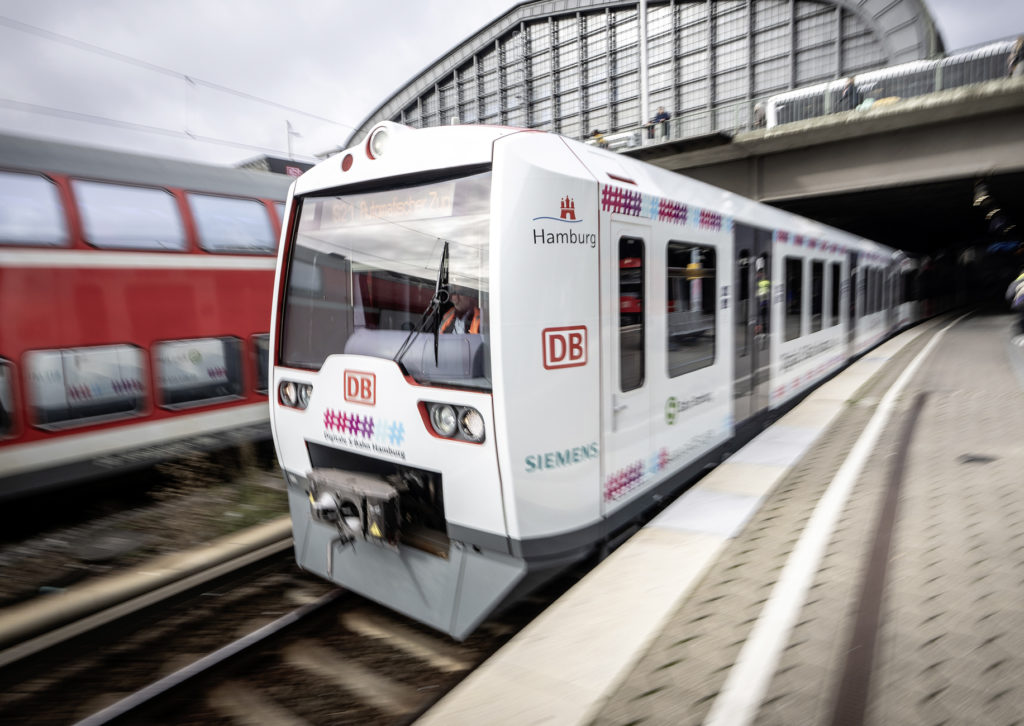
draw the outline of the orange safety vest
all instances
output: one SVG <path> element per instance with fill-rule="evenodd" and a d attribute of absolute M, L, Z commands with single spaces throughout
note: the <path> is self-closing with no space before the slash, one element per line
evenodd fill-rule
<path fill-rule="evenodd" d="M 446 314 L 442 320 L 440 328 L 440 333 L 448 332 L 454 325 L 456 308 L 452 307 Z M 480 308 L 474 307 L 472 319 L 468 331 L 469 333 L 474 334 L 479 333 L 480 321 Z"/>

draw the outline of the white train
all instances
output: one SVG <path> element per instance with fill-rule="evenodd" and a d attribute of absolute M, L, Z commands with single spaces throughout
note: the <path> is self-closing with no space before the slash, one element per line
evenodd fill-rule
<path fill-rule="evenodd" d="M 659 505 L 785 407 L 895 329 L 900 285 L 894 250 L 632 159 L 555 135 L 512 128 L 477 126 L 413 129 L 381 122 L 364 142 L 321 163 L 294 182 L 279 254 L 272 331 L 272 428 L 287 483 L 299 566 L 461 639 L 492 612 L 547 577 L 629 533 Z"/>

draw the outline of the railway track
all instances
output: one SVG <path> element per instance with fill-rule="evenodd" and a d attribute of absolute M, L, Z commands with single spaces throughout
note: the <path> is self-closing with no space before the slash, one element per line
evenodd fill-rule
<path fill-rule="evenodd" d="M 100 726 L 113 723 L 180 724 L 234 723 L 239 724 L 333 724 L 340 723 L 385 724 L 408 723 L 456 684 L 498 646 L 514 629 L 507 624 L 495 623 L 484 629 L 490 632 L 460 644 L 385 613 L 358 598 L 336 590 L 155 683 L 78 722 L 78 726 Z"/>
<path fill-rule="evenodd" d="M 103 609 L 83 609 L 81 616 L 39 633 L 26 629 L 20 639 L 0 626 L 0 641 L 8 644 L 0 653 L 0 724 L 22 724 L 260 724 L 409 723 L 523 627 L 572 582 L 558 582 L 482 627 L 472 639 L 459 643 L 297 570 L 287 537 L 221 562 L 212 562 L 188 576 L 154 587 Z"/>

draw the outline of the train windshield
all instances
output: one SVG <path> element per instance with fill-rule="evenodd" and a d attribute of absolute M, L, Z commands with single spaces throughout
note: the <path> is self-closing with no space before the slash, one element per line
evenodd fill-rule
<path fill-rule="evenodd" d="M 351 194 L 311 195 L 297 199 L 299 221 L 290 248 L 280 339 L 280 363 L 285 366 L 318 370 L 329 355 L 343 353 L 400 360 L 407 373 L 419 382 L 490 390 L 488 272 L 491 173 L 486 172 L 411 187 Z M 446 243 L 448 247 L 447 275 L 439 275 Z M 440 284 L 443 289 L 441 306 L 430 307 Z"/>

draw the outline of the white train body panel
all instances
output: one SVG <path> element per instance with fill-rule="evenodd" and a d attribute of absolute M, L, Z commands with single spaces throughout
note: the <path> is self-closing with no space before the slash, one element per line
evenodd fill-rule
<path fill-rule="evenodd" d="M 617 536 L 733 445 L 735 437 L 791 403 L 890 331 L 896 323 L 893 295 L 882 294 L 891 252 L 880 246 L 638 161 L 549 134 L 480 126 L 413 130 L 385 123 L 387 152 L 373 154 L 375 137 L 318 165 L 295 182 L 280 252 L 272 328 L 273 432 L 288 486 L 299 563 L 305 568 L 461 638 L 503 601 Z M 441 306 L 419 318 L 431 293 L 446 303 L 449 293 L 476 295 L 480 328 L 448 336 Z M 437 428 L 446 406 L 463 422 L 475 411 L 485 433 L 481 441 Z M 854 266 L 878 268 L 870 282 L 851 290 Z M 412 529 L 430 531 L 429 544 L 413 544 Z"/>
<path fill-rule="evenodd" d="M 600 520 L 600 423 L 599 212 L 596 183 L 559 136 L 537 135 L 526 145 L 496 143 L 494 164 L 504 170 L 494 181 L 492 196 L 511 200 L 495 209 L 492 239 L 500 241 L 493 249 L 492 314 L 501 324 L 494 328 L 492 347 L 497 454 L 505 484 L 505 501 L 510 537 L 518 540 L 551 536 L 585 527 Z M 564 199 L 573 200 L 573 213 L 561 218 Z"/>

